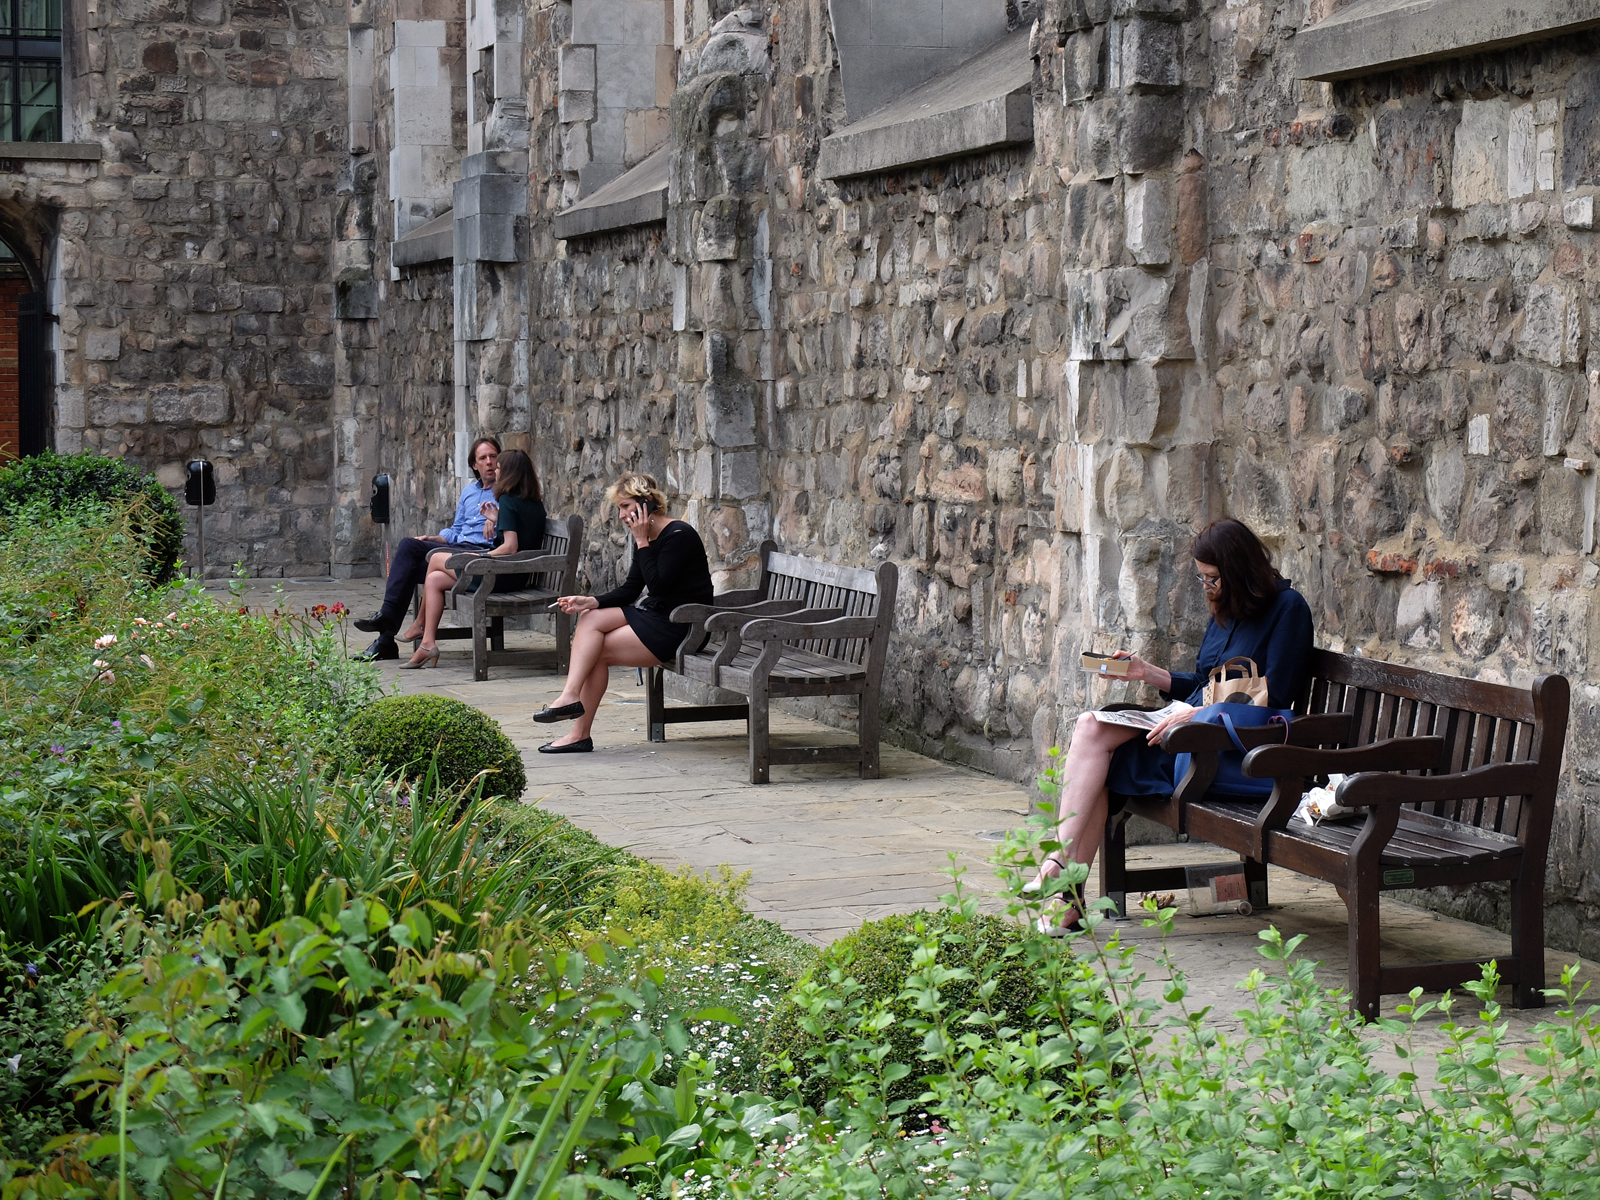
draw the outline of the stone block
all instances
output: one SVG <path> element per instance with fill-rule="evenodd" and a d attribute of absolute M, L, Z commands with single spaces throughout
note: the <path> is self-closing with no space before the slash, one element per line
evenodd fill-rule
<path fill-rule="evenodd" d="M 1122 387 L 1122 436 L 1132 446 L 1153 446 L 1171 435 L 1178 425 L 1183 397 L 1180 369 L 1141 362 L 1128 364 Z"/>
<path fill-rule="evenodd" d="M 761 482 L 760 456 L 754 450 L 721 454 L 720 495 L 740 499 L 748 499 L 761 493 Z"/>
<path fill-rule="evenodd" d="M 595 48 L 591 45 L 568 45 L 560 48 L 558 63 L 558 89 L 562 92 L 593 92 L 596 88 L 596 63 Z"/>
<path fill-rule="evenodd" d="M 1177 88 L 1182 79 L 1181 26 L 1169 23 L 1136 18 L 1123 27 L 1121 35 L 1120 87 L 1163 91 Z"/>
<path fill-rule="evenodd" d="M 1591 230 L 1595 228 L 1595 196 L 1590 195 L 1568 199 L 1563 206 L 1563 221 L 1566 227 L 1583 230 Z"/>
<path fill-rule="evenodd" d="M 1148 178 L 1128 186 L 1125 192 L 1126 231 L 1124 243 L 1138 264 L 1145 265 L 1165 265 L 1171 261 L 1172 213 L 1167 184 L 1164 180 Z"/>
<path fill-rule="evenodd" d="M 1346 142 L 1334 140 L 1288 153 L 1288 192 L 1284 199 L 1285 214 L 1293 225 L 1300 226 L 1320 221 L 1351 222 L 1366 215 L 1378 195 L 1381 179 L 1370 138 L 1363 133 Z"/>
<path fill-rule="evenodd" d="M 1130 96 L 1123 106 L 1117 145 L 1122 170 L 1137 174 L 1170 166 L 1181 147 L 1183 124 L 1182 100 L 1174 95 L 1140 95 Z"/>
<path fill-rule="evenodd" d="M 1480 203 L 1504 203 L 1508 198 L 1508 179 L 1510 128 L 1510 105 L 1504 98 L 1463 101 L 1461 120 L 1456 129 L 1452 159 L 1451 180 L 1451 202 L 1458 210 Z"/>
<path fill-rule="evenodd" d="M 700 224 L 696 232 L 695 247 L 696 260 L 703 262 L 737 260 L 739 249 L 739 225 L 742 207 L 737 197 L 719 196 L 707 201 L 702 211 Z"/>
<path fill-rule="evenodd" d="M 148 401 L 141 394 L 113 393 L 90 395 L 87 400 L 87 424 L 102 427 L 143 425 L 148 419 Z"/>
<path fill-rule="evenodd" d="M 1580 358 L 1582 339 L 1582 303 L 1565 286 L 1536 284 L 1530 287 L 1523 317 L 1523 324 L 1516 340 L 1518 352 L 1524 357 L 1552 366 L 1577 363 Z"/>
<path fill-rule="evenodd" d="M 558 122 L 567 123 L 593 120 L 596 115 L 595 93 L 591 91 L 572 91 L 562 90 L 558 96 Z"/>
<path fill-rule="evenodd" d="M 1563 123 L 1562 181 L 1564 190 L 1600 185 L 1600 61 L 1589 55 L 1579 57 L 1576 69 L 1565 88 Z"/>
<path fill-rule="evenodd" d="M 517 217 L 511 214 L 480 214 L 458 219 L 454 223 L 454 258 L 458 263 L 473 262 L 519 262 L 516 235 Z"/>
<path fill-rule="evenodd" d="M 756 442 L 756 410 L 753 386 L 745 383 L 733 381 L 719 382 L 714 377 L 703 389 L 707 438 L 723 449 L 753 446 Z"/>
<path fill-rule="evenodd" d="M 1102 87 L 1102 61 L 1106 27 L 1102 25 L 1072 34 L 1065 47 L 1061 67 L 1064 74 L 1064 86 L 1068 100 L 1079 102 L 1091 99 Z"/>
<path fill-rule="evenodd" d="M 159 423 L 193 425 L 221 425 L 227 423 L 231 414 L 231 403 L 227 385 L 219 383 L 187 386 L 163 385 L 151 389 L 149 396 L 149 420 Z"/>
<path fill-rule="evenodd" d="M 84 338 L 84 357 L 90 361 L 107 362 L 117 360 L 121 355 L 121 333 L 114 329 L 91 329 Z"/>

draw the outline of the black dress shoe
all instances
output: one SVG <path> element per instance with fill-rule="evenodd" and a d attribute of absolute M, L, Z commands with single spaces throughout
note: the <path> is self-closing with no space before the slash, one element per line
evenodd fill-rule
<path fill-rule="evenodd" d="M 380 634 L 392 639 L 399 627 L 399 622 L 390 618 L 381 610 L 370 617 L 357 619 L 352 623 L 358 631 Z"/>
<path fill-rule="evenodd" d="M 553 723 L 561 720 L 574 719 L 584 714 L 585 710 L 581 700 L 557 707 L 546 707 L 533 715 L 533 720 L 542 723 Z"/>
<path fill-rule="evenodd" d="M 585 738 L 578 741 L 563 745 L 557 745 L 553 743 L 547 743 L 537 748 L 539 753 L 553 754 L 591 752 L 593 748 L 592 738 Z"/>
<path fill-rule="evenodd" d="M 398 646 L 392 637 L 380 635 L 377 639 L 366 648 L 352 657 L 356 661 L 378 661 L 399 659 L 399 653 Z"/>

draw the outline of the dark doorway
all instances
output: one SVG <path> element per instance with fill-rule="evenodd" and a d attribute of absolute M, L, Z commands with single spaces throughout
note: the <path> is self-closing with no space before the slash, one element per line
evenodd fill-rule
<path fill-rule="evenodd" d="M 26 291 L 19 293 L 16 300 L 15 341 L 15 375 L 19 421 L 18 448 L 23 457 L 42 453 L 50 444 L 50 420 L 51 362 L 45 296 L 42 292 Z"/>

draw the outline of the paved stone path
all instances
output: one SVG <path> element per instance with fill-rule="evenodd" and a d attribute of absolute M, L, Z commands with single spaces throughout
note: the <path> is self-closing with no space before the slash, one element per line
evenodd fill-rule
<path fill-rule="evenodd" d="M 877 916 L 935 906 L 950 887 L 950 858 L 966 870 L 964 882 L 998 912 L 1005 902 L 988 861 L 1004 831 L 1023 824 L 1029 795 L 1016 785 L 889 746 L 883 753 L 883 779 L 866 781 L 839 765 L 775 768 L 769 786 L 747 784 L 743 722 L 671 727 L 666 744 L 649 744 L 644 726 L 644 693 L 633 670 L 617 670 L 595 725 L 596 753 L 547 757 L 535 751 L 557 727 L 536 725 L 530 715 L 560 692 L 561 679 L 546 669 L 495 668 L 482 684 L 471 680 L 470 644 L 446 641 L 438 669 L 402 672 L 385 663 L 385 676 L 404 690 L 456 696 L 495 716 L 524 755 L 530 781 L 526 798 L 653 862 L 709 870 L 725 864 L 750 873 L 749 909 L 820 945 Z M 1344 905 L 1330 886 L 1275 869 L 1270 873 L 1271 907 L 1265 914 L 1201 918 L 1179 915 L 1168 949 L 1190 979 L 1192 1004 L 1212 1006 L 1215 1025 L 1238 1030 L 1233 1013 L 1247 1002 L 1238 983 L 1260 965 L 1258 933 L 1275 924 L 1287 935 L 1305 934 L 1302 954 L 1319 962 L 1319 978 L 1335 987 L 1345 982 L 1347 924 Z M 1383 909 L 1386 959 L 1455 959 L 1510 950 L 1508 938 L 1496 932 L 1385 899 Z M 286 581 L 278 601 L 266 583 L 252 585 L 253 599 L 298 606 L 342 600 L 358 613 L 376 608 L 376 581 Z M 1129 859 L 1177 865 L 1221 860 L 1223 853 L 1198 843 L 1130 849 Z M 846 733 L 775 711 L 775 736 L 844 741 Z M 1139 959 L 1157 974 L 1158 936 L 1132 919 L 1108 926 L 1139 944 Z M 1508 1011 L 1513 1042 L 1528 1042 L 1532 1025 L 1553 1010 Z M 1550 982 L 1577 956 L 1553 951 L 1547 955 Z M 513 645 L 550 645 L 539 634 L 507 634 Z M 1423 1044 L 1442 1044 L 1438 1017 L 1430 1019 Z M 1402 997 L 1385 997 L 1384 1015 L 1393 1015 Z"/>

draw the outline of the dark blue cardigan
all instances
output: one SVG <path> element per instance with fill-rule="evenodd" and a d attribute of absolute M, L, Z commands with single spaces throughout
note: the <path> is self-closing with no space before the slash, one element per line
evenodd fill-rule
<path fill-rule="evenodd" d="M 1271 707 L 1289 708 L 1298 695 L 1313 645 L 1313 619 L 1306 600 L 1285 580 L 1279 580 L 1277 598 L 1265 612 L 1250 620 L 1223 625 L 1214 618 L 1209 622 L 1197 656 L 1197 670 L 1193 673 L 1172 672 L 1172 686 L 1164 695 L 1170 700 L 1183 700 L 1197 706 L 1201 704 L 1201 694 L 1211 671 L 1233 657 L 1251 658 L 1268 680 Z"/>
<path fill-rule="evenodd" d="M 1299 694 L 1313 646 L 1313 624 L 1309 605 L 1288 581 L 1280 580 L 1276 601 L 1255 619 L 1224 625 L 1213 618 L 1208 624 L 1197 658 L 1197 669 L 1194 673 L 1172 672 L 1172 686 L 1163 696 L 1199 706 L 1210 671 L 1233 657 L 1251 658 L 1268 680 L 1270 706 L 1288 709 Z M 1170 794 L 1174 784 L 1174 757 L 1149 744 L 1139 736 L 1115 750 L 1107 783 L 1113 812 L 1120 808 L 1116 796 Z"/>

